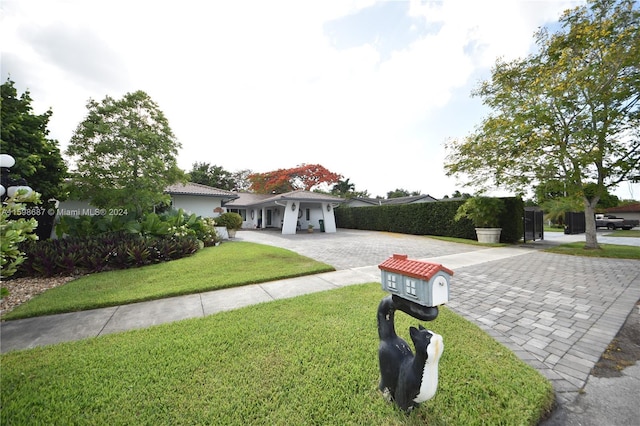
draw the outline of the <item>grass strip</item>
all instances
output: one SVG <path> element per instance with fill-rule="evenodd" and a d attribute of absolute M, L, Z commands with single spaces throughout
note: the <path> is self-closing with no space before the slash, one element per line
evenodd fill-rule
<path fill-rule="evenodd" d="M 377 424 L 394 425 L 535 425 L 553 403 L 553 390 L 547 380 L 472 323 L 443 307 L 436 321 L 422 324 L 444 336 L 445 351 L 440 361 L 440 381 L 436 396 L 408 416 L 384 401 L 377 389 L 378 380 L 376 311 L 379 302 L 385 295 L 377 282 L 266 303 L 198 319 L 1 355 L 2 373 L 0 384 L 2 424 L 31 424 L 122 425 L 137 424 L 172 425 L 188 424 L 349 425 Z M 396 316 L 396 331 L 409 342 L 408 327 L 420 322 L 399 311 Z"/>
<path fill-rule="evenodd" d="M 546 252 L 569 255 L 591 257 L 593 257 L 627 259 L 640 259 L 640 247 L 610 244 L 599 244 L 600 248 L 598 249 L 587 249 L 584 242 L 572 242 L 545 249 Z"/>
<path fill-rule="evenodd" d="M 62 286 L 51 289 L 21 305 L 2 317 L 7 320 L 112 306 L 239 286 L 330 271 L 335 269 L 331 266 L 314 260 L 285 249 L 247 242 L 231 242 L 200 250 L 192 256 L 164 263 L 136 268 L 91 274 L 69 282 Z"/>
<path fill-rule="evenodd" d="M 617 230 L 610 233 L 607 233 L 606 236 L 611 237 L 625 237 L 640 238 L 640 229 L 633 229 L 631 230 Z"/>

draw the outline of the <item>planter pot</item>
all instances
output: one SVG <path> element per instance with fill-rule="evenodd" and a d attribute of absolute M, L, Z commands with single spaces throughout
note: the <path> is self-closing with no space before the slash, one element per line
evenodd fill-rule
<path fill-rule="evenodd" d="M 499 243 L 500 241 L 501 228 L 475 228 L 478 242 L 483 243 Z"/>
<path fill-rule="evenodd" d="M 237 229 L 227 229 L 229 237 L 230 238 L 235 238 Z"/>
<path fill-rule="evenodd" d="M 308 228 L 308 233 L 313 233 L 313 228 Z"/>
<path fill-rule="evenodd" d="M 226 227 L 224 226 L 215 226 L 214 228 L 217 234 L 220 238 L 224 240 L 229 239 L 229 234 Z"/>

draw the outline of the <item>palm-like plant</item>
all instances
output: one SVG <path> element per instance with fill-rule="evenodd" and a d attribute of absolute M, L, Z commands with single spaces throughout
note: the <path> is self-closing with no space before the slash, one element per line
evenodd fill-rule
<path fill-rule="evenodd" d="M 335 195 L 341 196 L 343 197 L 350 193 L 355 191 L 355 184 L 351 183 L 349 177 L 345 180 L 339 180 L 332 188 L 331 193 Z"/>
<path fill-rule="evenodd" d="M 565 213 L 568 212 L 584 211 L 584 205 L 583 201 L 576 197 L 560 197 L 558 198 L 549 199 L 541 203 L 541 207 L 545 213 L 545 219 L 549 220 L 560 225 L 564 224 Z"/>

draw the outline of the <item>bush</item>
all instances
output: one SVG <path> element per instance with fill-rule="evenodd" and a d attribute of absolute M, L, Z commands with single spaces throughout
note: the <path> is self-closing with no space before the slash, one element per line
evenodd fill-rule
<path fill-rule="evenodd" d="M 181 209 L 161 214 L 148 213 L 139 218 L 129 215 L 119 216 L 115 215 L 73 216 L 62 216 L 56 227 L 56 233 L 59 239 L 65 236 L 79 238 L 102 235 L 122 231 L 143 236 L 165 237 L 170 236 L 192 236 L 201 241 L 203 246 L 210 246 L 221 240 L 215 232 L 213 219 L 199 217 L 194 214 L 187 214 Z"/>
<path fill-rule="evenodd" d="M 459 200 L 446 200 L 437 202 L 396 205 L 389 205 L 365 207 L 340 207 L 335 210 L 336 224 L 339 228 L 345 228 L 393 232 L 417 235 L 428 235 L 460 238 L 476 240 L 474 223 L 469 218 L 463 218 L 458 221 L 454 220 L 458 209 L 464 202 Z M 504 202 L 505 207 L 499 215 L 499 224 L 503 229 L 501 235 L 501 242 L 513 243 L 518 241 L 523 236 L 523 222 L 524 204 L 520 197 L 508 197 L 500 199 Z"/>
<path fill-rule="evenodd" d="M 466 200 L 458 209 L 454 218 L 457 221 L 464 218 L 470 219 L 476 228 L 496 228 L 500 227 L 500 216 L 505 208 L 504 202 L 501 198 L 485 197 L 471 197 Z"/>
<path fill-rule="evenodd" d="M 0 206 L 0 275 L 3 279 L 14 275 L 25 259 L 25 253 L 19 249 L 19 244 L 25 241 L 35 241 L 37 237 L 34 232 L 38 224 L 35 219 L 11 219 L 12 214 L 26 209 L 26 202 L 39 203 L 39 194 L 34 192 L 28 196 L 21 191 L 18 191 L 18 193 L 12 197 L 7 198 Z"/>
<path fill-rule="evenodd" d="M 177 259 L 194 254 L 199 248 L 199 241 L 193 236 L 148 237 L 122 232 L 94 236 L 81 238 L 68 238 L 42 241 L 37 242 L 33 241 L 26 242 L 21 245 L 21 249 L 25 252 L 26 258 L 19 268 L 17 276 L 68 276 L 135 267 Z"/>
<path fill-rule="evenodd" d="M 234 230 L 241 229 L 243 222 L 242 216 L 237 213 L 231 212 L 227 212 L 222 214 L 215 219 L 217 226 L 224 226 L 228 229 Z"/>
<path fill-rule="evenodd" d="M 221 242 L 221 238 L 217 233 L 215 229 L 216 223 L 213 218 L 204 218 L 194 223 L 191 228 L 195 231 L 195 235 L 198 240 L 202 241 L 205 247 L 212 246 L 217 243 Z"/>

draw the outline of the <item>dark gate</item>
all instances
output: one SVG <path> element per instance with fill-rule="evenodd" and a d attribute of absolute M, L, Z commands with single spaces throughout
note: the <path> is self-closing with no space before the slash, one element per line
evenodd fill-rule
<path fill-rule="evenodd" d="M 524 216 L 524 242 L 530 240 L 535 241 L 544 239 L 544 212 L 537 207 L 525 207 Z"/>
<path fill-rule="evenodd" d="M 565 212 L 565 234 L 578 234 L 585 233 L 586 229 L 585 216 L 584 212 Z"/>

